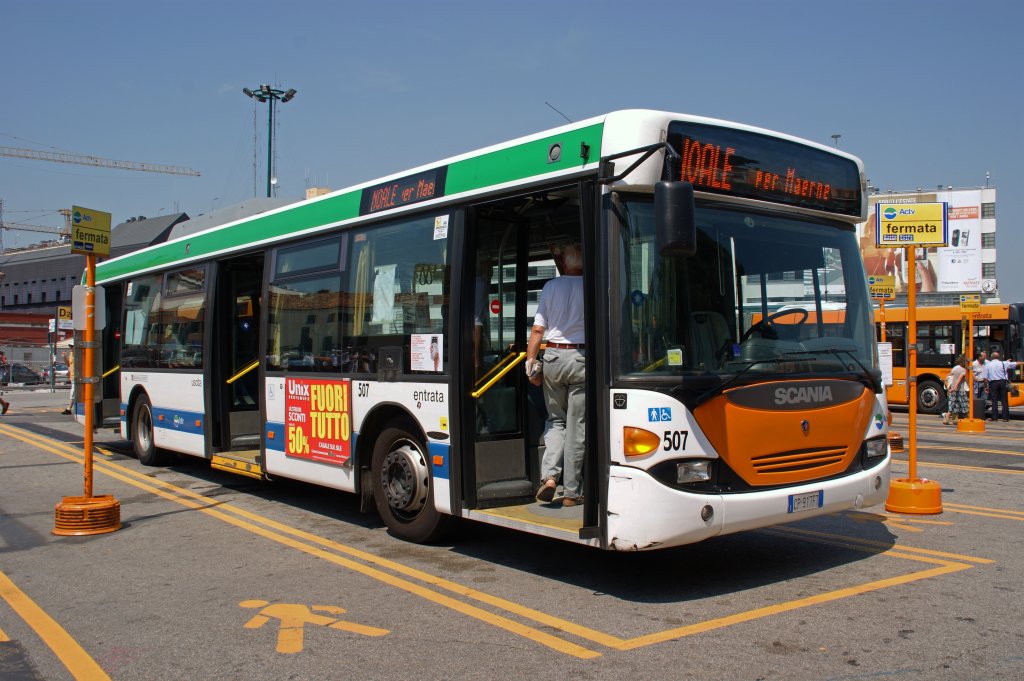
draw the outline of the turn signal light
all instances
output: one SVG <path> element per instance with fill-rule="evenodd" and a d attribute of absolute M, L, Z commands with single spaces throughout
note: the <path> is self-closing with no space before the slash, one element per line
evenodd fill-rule
<path fill-rule="evenodd" d="M 660 445 L 660 439 L 658 435 L 646 430 L 634 427 L 624 427 L 624 453 L 627 457 L 634 456 L 645 456 L 657 450 Z"/>

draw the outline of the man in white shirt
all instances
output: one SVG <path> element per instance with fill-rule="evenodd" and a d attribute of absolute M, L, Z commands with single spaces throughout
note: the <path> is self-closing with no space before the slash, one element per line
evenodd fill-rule
<path fill-rule="evenodd" d="M 561 275 L 548 281 L 543 287 L 527 350 L 526 371 L 530 381 L 535 385 L 543 383 L 548 415 L 544 433 L 545 451 L 541 464 L 541 485 L 536 495 L 537 501 L 548 502 L 554 500 L 559 474 L 563 482 L 562 506 L 575 506 L 582 503 L 582 474 L 585 438 L 585 349 L 582 253 L 579 243 L 569 243 L 558 253 L 554 253 Z M 543 371 L 537 358 L 542 340 L 547 337 L 543 360 Z"/>
<path fill-rule="evenodd" d="M 1004 421 L 1009 421 L 1009 408 L 1008 381 L 1009 371 L 1017 367 L 1017 363 L 1010 360 L 1002 360 L 998 351 L 992 351 L 991 358 L 986 367 L 986 372 L 992 404 L 992 420 L 999 418 Z M 1000 405 L 1002 405 L 1002 415 L 1000 418 Z"/>
<path fill-rule="evenodd" d="M 989 395 L 987 380 L 986 369 L 988 361 L 986 351 L 979 351 L 976 359 L 972 364 L 973 386 L 975 399 L 981 401 L 982 405 L 980 410 L 983 417 L 987 410 L 987 402 Z"/>

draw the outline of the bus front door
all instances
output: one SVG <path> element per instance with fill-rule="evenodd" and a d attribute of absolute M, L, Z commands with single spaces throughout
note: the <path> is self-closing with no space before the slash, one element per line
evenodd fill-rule
<path fill-rule="evenodd" d="M 211 416 L 213 463 L 215 467 L 260 478 L 259 456 L 261 439 L 261 401 L 259 336 L 260 332 L 261 302 L 264 257 L 260 254 L 240 257 L 218 263 L 214 313 L 210 318 L 213 336 L 209 342 L 212 359 L 211 385 L 209 412 Z"/>
<path fill-rule="evenodd" d="M 473 304 L 461 317 L 466 332 L 463 338 L 473 338 L 467 349 L 468 396 L 462 412 L 469 421 L 462 430 L 473 435 L 464 450 L 470 454 L 463 461 L 463 497 L 467 508 L 492 508 L 531 504 L 539 484 L 544 425 L 547 415 L 542 387 L 531 385 L 525 374 L 525 355 L 540 291 L 546 281 L 557 275 L 551 248 L 566 241 L 580 239 L 579 208 L 574 187 L 516 197 L 474 207 L 470 213 L 468 236 L 470 250 L 466 266 L 474 281 L 466 283 L 463 293 Z"/>

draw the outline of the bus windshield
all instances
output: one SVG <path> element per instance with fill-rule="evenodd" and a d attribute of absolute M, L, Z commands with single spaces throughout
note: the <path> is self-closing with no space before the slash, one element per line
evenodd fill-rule
<path fill-rule="evenodd" d="M 737 383 L 740 376 L 763 381 L 770 373 L 792 378 L 794 374 L 844 376 L 874 384 L 877 364 L 873 335 L 871 308 L 854 232 L 843 226 L 722 206 L 700 206 L 697 211 L 698 237 L 696 255 L 659 255 L 655 240 L 653 206 L 649 200 L 626 200 L 614 204 L 622 227 L 619 272 L 623 327 L 619 349 L 620 375 L 634 377 L 693 376 L 686 383 L 698 389 Z"/>

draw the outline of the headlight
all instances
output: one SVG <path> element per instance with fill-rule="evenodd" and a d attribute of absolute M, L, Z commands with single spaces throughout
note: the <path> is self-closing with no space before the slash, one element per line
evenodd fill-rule
<path fill-rule="evenodd" d="M 888 451 L 887 446 L 887 439 L 883 437 L 866 440 L 864 442 L 864 449 L 867 459 L 873 459 L 886 456 Z"/>
<path fill-rule="evenodd" d="M 694 460 L 682 461 L 677 463 L 677 484 L 683 484 L 708 481 L 711 480 L 712 468 L 712 460 L 701 459 L 703 460 Z"/>

